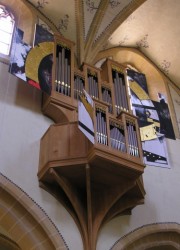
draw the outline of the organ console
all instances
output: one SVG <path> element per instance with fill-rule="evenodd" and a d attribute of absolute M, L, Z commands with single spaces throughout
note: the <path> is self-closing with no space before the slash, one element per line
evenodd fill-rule
<path fill-rule="evenodd" d="M 55 37 L 54 50 L 53 56 L 54 60 L 52 75 L 52 91 L 50 96 L 44 93 L 43 98 L 42 107 L 43 113 L 53 119 L 56 124 L 51 126 L 44 135 L 41 140 L 38 176 L 40 185 L 51 193 L 60 200 L 72 215 L 80 230 L 85 250 L 95 250 L 98 233 L 102 225 L 115 216 L 130 213 L 133 207 L 143 203 L 145 193 L 143 185 L 142 176 L 144 169 L 143 158 L 137 117 L 132 114 L 126 76 L 126 68 L 113 60 L 107 59 L 102 65 L 100 69 L 86 63 L 84 63 L 80 69 L 74 68 L 74 44 L 65 38 Z M 78 99 L 82 94 L 84 89 L 92 98 L 94 103 L 93 116 L 95 142 L 93 145 L 78 128 Z"/>

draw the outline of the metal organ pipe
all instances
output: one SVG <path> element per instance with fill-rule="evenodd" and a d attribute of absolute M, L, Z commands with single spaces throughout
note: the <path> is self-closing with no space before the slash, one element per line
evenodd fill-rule
<path fill-rule="evenodd" d="M 124 77 L 123 75 L 123 78 L 120 78 L 121 83 L 122 87 L 122 91 L 123 95 L 122 94 L 124 103 L 124 108 L 127 112 L 129 108 L 128 107 L 128 103 L 127 94 L 125 82 Z"/>
<path fill-rule="evenodd" d="M 84 83 L 84 78 L 83 80 L 80 76 L 76 75 L 75 74 L 74 81 L 74 98 L 77 99 L 78 99 L 78 96 L 82 94 L 85 84 Z"/>
<path fill-rule="evenodd" d="M 71 80 L 71 75 L 70 56 L 70 50 L 60 45 L 57 45 L 56 60 L 56 71 L 55 69 L 56 75 L 56 81 L 55 79 L 56 87 L 56 91 L 63 94 L 67 96 L 70 96 L 71 92 L 70 94 L 71 84 L 70 86 Z"/>
<path fill-rule="evenodd" d="M 137 135 L 134 122 L 132 121 L 127 121 L 126 125 L 127 124 L 128 140 L 129 151 L 130 155 L 132 155 L 137 157 L 139 156 L 138 143 L 137 139 Z"/>
<path fill-rule="evenodd" d="M 71 83 L 70 85 L 71 81 L 71 68 L 69 64 L 68 66 L 68 70 L 67 74 L 68 74 L 67 78 L 68 90 L 68 96 L 72 95 L 71 94 Z"/>
<path fill-rule="evenodd" d="M 62 50 L 61 63 L 61 93 L 65 94 L 64 93 L 64 66 L 65 54 L 65 50 L 62 46 Z"/>
<path fill-rule="evenodd" d="M 117 111 L 120 111 L 122 109 L 123 109 L 124 104 L 123 103 L 123 99 L 122 86 L 120 81 L 119 74 L 120 73 L 116 72 L 116 87 L 117 85 L 116 89 L 117 87 L 118 102 L 118 108 L 121 109 Z"/>
<path fill-rule="evenodd" d="M 98 80 L 97 76 L 94 76 L 89 73 L 88 74 L 88 85 L 90 97 L 91 96 L 94 98 L 98 99 L 99 97 L 98 84 Z"/>
<path fill-rule="evenodd" d="M 110 122 L 110 137 L 111 147 L 117 150 L 124 152 L 126 151 L 125 145 L 125 141 L 124 130 L 122 126 L 118 124 L 111 121 Z"/>
<path fill-rule="evenodd" d="M 109 104 L 109 105 L 108 109 L 111 114 L 112 112 L 112 104 L 111 91 L 103 87 L 102 90 L 102 97 L 103 101 Z"/>
<path fill-rule="evenodd" d="M 138 158 L 139 155 L 138 142 L 136 128 L 135 123 L 133 126 L 133 136 L 134 140 L 135 152 L 135 156 L 137 156 Z"/>
<path fill-rule="evenodd" d="M 61 90 L 61 62 L 62 58 L 61 60 L 62 55 L 61 57 L 61 52 L 59 52 L 58 57 L 58 63 L 59 61 L 58 66 L 58 92 L 62 91 Z"/>
<path fill-rule="evenodd" d="M 107 128 L 106 117 L 106 113 L 101 109 L 100 108 L 96 108 L 96 126 L 97 142 L 104 145 L 108 145 L 107 134 Z"/>
<path fill-rule="evenodd" d="M 113 69 L 112 72 L 114 88 L 115 96 L 115 106 L 116 112 L 118 115 L 121 111 L 122 110 L 128 111 L 128 102 L 127 98 L 126 87 L 125 83 L 124 76 L 122 73 L 117 71 Z"/>

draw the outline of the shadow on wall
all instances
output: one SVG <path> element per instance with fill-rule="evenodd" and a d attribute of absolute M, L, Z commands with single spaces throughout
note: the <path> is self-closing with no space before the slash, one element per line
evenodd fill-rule
<path fill-rule="evenodd" d="M 9 67 L 8 65 L 1 62 L 0 63 L 0 76 L 1 74 L 0 83 L 0 101 L 3 102 L 10 104 L 19 106 L 37 113 L 41 112 L 41 108 L 42 92 L 39 90 L 28 84 L 27 84 L 22 80 L 13 75 L 8 72 Z"/>

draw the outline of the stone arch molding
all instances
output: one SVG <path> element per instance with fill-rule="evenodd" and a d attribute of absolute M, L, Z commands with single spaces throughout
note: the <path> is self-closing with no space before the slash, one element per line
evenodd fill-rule
<path fill-rule="evenodd" d="M 159 223 L 147 225 L 141 227 L 133 231 L 119 239 L 112 247 L 110 250 L 154 250 L 152 249 L 160 250 L 164 249 L 173 250 L 179 250 L 180 248 L 180 224 L 171 222 L 166 222 L 168 223 Z"/>
<path fill-rule="evenodd" d="M 0 173 L 0 219 L 1 231 L 6 232 L 5 238 L 8 234 L 9 239 L 15 243 L 18 249 L 27 250 L 33 250 L 38 249 L 47 250 L 51 249 L 62 250 L 67 250 L 68 248 L 63 238 L 58 230 L 54 224 L 50 219 L 43 209 L 34 201 L 20 188 L 12 182 L 6 177 Z"/>

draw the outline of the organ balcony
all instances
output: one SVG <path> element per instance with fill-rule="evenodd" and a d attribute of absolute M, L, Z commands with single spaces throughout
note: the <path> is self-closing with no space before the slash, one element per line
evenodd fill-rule
<path fill-rule="evenodd" d="M 52 118 L 56 123 L 50 126 L 41 139 L 40 148 L 40 154 L 38 176 L 40 186 L 49 192 L 59 200 L 66 208 L 74 219 L 80 231 L 82 238 L 85 250 L 95 250 L 98 234 L 102 226 L 107 222 L 116 216 L 121 215 L 130 214 L 132 209 L 139 204 L 143 204 L 145 193 L 142 177 L 144 169 L 143 158 L 138 123 L 137 118 L 131 113 L 128 91 L 128 87 L 125 75 L 125 70 L 122 66 L 111 60 L 106 61 L 101 70 L 84 63 L 82 70 L 75 69 L 71 60 L 72 56 L 71 46 L 64 45 L 65 41 L 58 43 L 54 53 L 54 65 L 52 79 L 52 91 L 50 97 L 44 94 L 43 98 L 42 109 L 44 114 Z M 94 128 L 94 144 L 90 142 L 78 127 L 78 99 L 82 94 L 84 88 L 92 98 L 94 103 L 92 117 Z"/>

